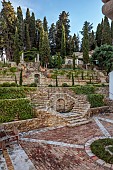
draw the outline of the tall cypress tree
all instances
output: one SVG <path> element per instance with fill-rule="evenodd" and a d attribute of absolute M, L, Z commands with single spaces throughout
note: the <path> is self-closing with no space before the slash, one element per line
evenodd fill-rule
<path fill-rule="evenodd" d="M 103 19 L 102 22 L 98 24 L 96 32 L 96 44 L 99 48 L 102 44 L 102 37 L 103 23 Z"/>
<path fill-rule="evenodd" d="M 14 58 L 14 41 L 15 29 L 16 19 L 14 9 L 11 3 L 9 2 L 11 1 L 5 2 L 7 1 L 3 0 L 2 3 L 3 8 L 2 9 L 1 14 L 3 18 L 4 24 L 4 29 L 2 29 L 2 34 L 4 38 L 4 46 L 6 47 L 6 51 L 7 59 L 11 60 L 10 61 L 12 60 L 13 62 Z"/>
<path fill-rule="evenodd" d="M 43 21 L 43 25 L 44 31 L 48 32 L 48 23 L 46 17 L 44 17 Z"/>
<path fill-rule="evenodd" d="M 83 57 L 84 64 L 87 64 L 89 61 L 89 38 L 88 29 L 88 25 L 89 25 L 87 21 L 84 23 L 83 30 L 83 34 L 82 43 Z"/>
<path fill-rule="evenodd" d="M 44 31 L 43 27 L 40 27 L 40 32 L 39 45 L 39 53 L 41 61 L 42 66 L 44 61 L 43 56 L 43 49 L 44 35 Z"/>
<path fill-rule="evenodd" d="M 111 33 L 112 43 L 113 45 L 113 20 L 111 23 Z"/>
<path fill-rule="evenodd" d="M 50 28 L 49 31 L 49 36 L 48 34 L 49 38 L 50 46 L 51 51 L 51 55 L 54 55 L 56 52 L 56 25 L 55 27 L 54 23 L 52 23 Z"/>
<path fill-rule="evenodd" d="M 61 57 L 64 59 L 66 55 L 66 41 L 65 32 L 65 28 L 63 24 L 62 25 L 62 33 L 61 46 Z"/>
<path fill-rule="evenodd" d="M 20 43 L 18 31 L 18 28 L 16 27 L 14 41 L 14 47 L 15 45 L 14 54 L 14 60 L 16 63 L 18 65 L 20 61 Z"/>
<path fill-rule="evenodd" d="M 34 13 L 32 11 L 32 14 L 30 18 L 29 28 L 29 32 L 31 44 L 31 48 L 34 47 L 36 47 L 36 30 L 35 17 Z"/>
<path fill-rule="evenodd" d="M 112 44 L 111 31 L 110 25 L 107 17 L 105 15 L 103 24 L 102 37 L 102 44 L 112 45 L 110 44 Z"/>
<path fill-rule="evenodd" d="M 30 50 L 31 48 L 30 40 L 29 31 L 29 26 L 26 22 L 25 25 L 25 44 L 26 50 Z"/>
<path fill-rule="evenodd" d="M 21 7 L 19 7 L 21 6 L 17 7 L 17 27 L 19 38 L 20 46 L 20 50 L 23 50 L 24 48 L 24 27 L 23 16 Z"/>
<path fill-rule="evenodd" d="M 95 49 L 96 45 L 95 36 L 93 29 L 92 31 L 89 35 L 89 49 L 90 51 Z"/>

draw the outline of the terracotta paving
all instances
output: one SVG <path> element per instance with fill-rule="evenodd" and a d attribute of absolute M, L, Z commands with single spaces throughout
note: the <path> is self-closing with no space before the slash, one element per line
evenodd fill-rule
<path fill-rule="evenodd" d="M 112 138 L 113 136 L 113 114 L 109 116 L 103 115 L 92 118 L 92 122 L 88 124 L 76 127 L 69 127 L 49 128 L 40 129 L 26 133 L 20 134 L 21 138 L 20 139 L 20 143 L 22 148 L 17 148 L 17 152 L 12 150 L 11 151 L 10 158 L 14 160 L 12 160 L 13 163 L 16 156 L 18 152 L 18 159 L 19 161 L 19 153 L 22 157 L 25 150 L 25 153 L 28 157 L 27 162 L 25 161 L 23 165 L 23 170 L 30 170 L 27 166 L 28 161 L 31 161 L 30 166 L 32 162 L 34 169 L 39 170 L 104 170 L 109 169 L 109 170 L 113 169 L 113 165 L 110 165 L 102 164 L 102 160 L 99 160 L 95 155 L 91 153 L 90 148 L 90 143 L 93 139 L 97 141 L 97 138 L 105 138 L 110 135 Z M 15 164 L 15 170 L 20 170 L 19 167 L 19 163 L 18 166 Z M 25 156 L 25 159 L 26 161 L 26 157 L 25 155 L 22 159 L 23 160 Z M 103 120 L 101 119 L 104 118 Z M 23 147 L 23 152 L 22 150 Z"/>
<path fill-rule="evenodd" d="M 49 131 L 35 134 L 25 136 L 27 137 L 25 138 L 30 138 L 42 140 L 48 140 L 55 141 L 64 142 L 72 144 L 83 144 L 88 140 L 96 136 L 103 136 L 103 135 L 99 128 L 94 121 L 93 122 L 88 124 L 76 127 L 71 128 L 69 127 L 65 127 Z"/>
<path fill-rule="evenodd" d="M 97 165 L 91 160 L 85 152 L 85 150 L 77 149 L 73 148 L 61 147 L 57 146 L 40 144 L 34 143 L 30 144 L 32 143 L 21 142 L 21 144 L 24 149 L 35 166 L 37 170 L 82 170 L 104 170 L 104 168 Z"/>

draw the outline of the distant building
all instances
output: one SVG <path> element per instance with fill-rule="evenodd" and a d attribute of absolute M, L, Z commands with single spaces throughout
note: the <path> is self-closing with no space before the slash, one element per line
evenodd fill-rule
<path fill-rule="evenodd" d="M 78 67 L 78 65 L 83 65 L 83 52 L 74 52 L 73 55 L 75 55 L 76 58 L 75 63 Z M 65 65 L 72 65 L 73 63 L 73 58 L 71 57 L 66 57 L 65 60 Z M 91 57 L 93 53 L 93 51 L 90 51 L 89 53 L 89 57 Z"/>

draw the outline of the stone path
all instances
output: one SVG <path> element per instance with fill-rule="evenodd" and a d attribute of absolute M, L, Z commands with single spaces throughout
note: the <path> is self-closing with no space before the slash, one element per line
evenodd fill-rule
<path fill-rule="evenodd" d="M 105 138 L 112 137 L 112 129 L 109 130 L 109 126 L 113 127 L 113 115 L 111 115 L 110 119 L 105 115 L 104 115 L 100 117 L 94 117 L 91 123 L 77 127 L 70 128 L 68 127 L 59 127 L 45 128 L 31 131 L 22 133 L 20 135 L 20 142 L 21 146 L 16 145 L 12 145 L 12 147 L 7 149 L 10 158 L 14 167 L 14 170 L 31 170 L 29 169 L 36 170 L 82 170 L 105 170 L 106 168 L 110 170 L 113 169 L 113 165 L 106 164 L 105 162 L 99 159 L 91 152 L 90 148 L 90 144 L 95 140 Z M 0 164 L 0 170 L 8 170 L 7 165 L 6 167 L 5 161 L 2 154 L 0 152 L 0 160 L 3 164 Z"/>

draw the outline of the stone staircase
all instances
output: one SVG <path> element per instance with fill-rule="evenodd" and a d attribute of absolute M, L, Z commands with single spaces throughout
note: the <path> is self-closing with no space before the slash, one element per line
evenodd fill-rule
<path fill-rule="evenodd" d="M 68 92 L 64 89 L 62 90 L 61 88 L 59 91 L 59 88 L 54 91 L 53 90 L 49 91 L 48 91 L 47 87 L 45 90 L 42 88 L 41 88 L 36 91 L 31 93 L 30 96 L 32 105 L 38 110 L 43 110 L 52 113 L 53 113 L 60 117 L 59 118 L 63 119 L 67 126 L 70 127 L 78 126 L 84 124 L 89 123 L 91 121 L 88 116 L 89 111 L 90 109 L 90 105 L 88 101 L 87 100 L 85 95 L 74 95 L 76 94 L 70 91 L 72 90 L 68 89 L 69 93 L 65 93 Z M 72 110 L 70 112 L 66 113 L 60 113 L 56 111 L 54 105 L 57 98 L 66 98 L 64 99 L 68 100 L 67 105 L 70 104 L 72 105 L 73 104 Z M 72 97 L 71 95 L 72 93 Z"/>

